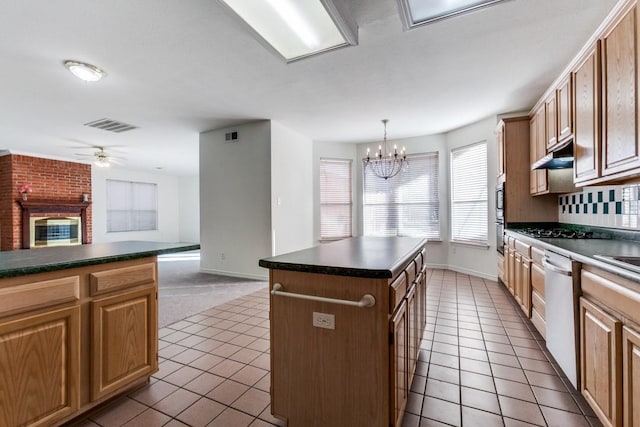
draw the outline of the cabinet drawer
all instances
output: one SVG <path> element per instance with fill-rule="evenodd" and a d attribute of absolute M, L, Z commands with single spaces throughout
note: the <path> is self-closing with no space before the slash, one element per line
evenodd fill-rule
<path fill-rule="evenodd" d="M 415 261 L 411 261 L 404 270 L 406 275 L 407 281 L 408 285 L 409 284 L 413 283 L 416 277 L 416 266 L 414 262 Z"/>
<path fill-rule="evenodd" d="M 531 321 L 542 336 L 542 337 L 546 339 L 546 323 L 543 316 L 534 308 L 533 307 L 532 312 Z"/>
<path fill-rule="evenodd" d="M 156 264 L 153 262 L 133 266 L 120 268 L 100 272 L 90 273 L 91 296 L 98 295 L 117 290 L 145 284 L 156 282 Z"/>
<path fill-rule="evenodd" d="M 545 280 L 544 271 L 541 267 L 536 264 L 533 264 L 531 270 L 531 279 L 532 289 L 538 293 L 544 301 L 545 295 Z"/>
<path fill-rule="evenodd" d="M 517 252 L 524 256 L 528 258 L 531 258 L 531 245 L 528 244 L 518 240 L 516 240 L 515 243 L 515 248 Z"/>
<path fill-rule="evenodd" d="M 593 272 L 583 268 L 581 272 L 581 287 L 584 294 L 590 295 L 592 299 L 620 313 L 637 324 L 640 324 L 640 313 L 637 308 L 640 307 L 640 292 L 637 292 L 632 289 L 633 283 L 622 278 L 614 277 L 603 271 L 593 269 Z"/>
<path fill-rule="evenodd" d="M 390 308 L 389 306 L 390 313 L 393 313 L 397 307 L 401 304 L 406 294 L 407 290 L 407 279 L 405 274 L 399 274 L 395 281 L 390 285 Z"/>
<path fill-rule="evenodd" d="M 0 316 L 58 304 L 71 301 L 75 301 L 79 299 L 79 276 L 74 276 L 63 278 L 50 280 L 21 285 L 0 289 Z"/>
<path fill-rule="evenodd" d="M 545 251 L 536 247 L 532 247 L 531 250 L 531 255 L 532 261 L 542 267 L 543 263 L 542 264 L 545 255 Z"/>
<path fill-rule="evenodd" d="M 422 268 L 423 264 L 423 261 L 422 254 L 418 254 L 415 258 L 414 260 L 416 271 L 416 272 L 420 272 Z"/>
<path fill-rule="evenodd" d="M 545 302 L 543 298 L 538 292 L 534 290 L 532 293 L 532 305 L 544 320 L 545 317 Z"/>

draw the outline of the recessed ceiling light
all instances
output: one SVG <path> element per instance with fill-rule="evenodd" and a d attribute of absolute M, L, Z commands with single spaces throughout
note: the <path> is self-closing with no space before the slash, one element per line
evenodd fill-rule
<path fill-rule="evenodd" d="M 84 81 L 89 82 L 93 82 L 101 80 L 106 75 L 105 71 L 93 65 L 77 61 L 71 60 L 65 60 L 64 65 L 67 69 L 77 77 Z"/>
<path fill-rule="evenodd" d="M 274 50 L 288 62 L 296 60 L 339 47 L 357 44 L 357 27 L 349 15 L 343 0 L 268 0 L 264 1 L 228 0 L 218 0 L 226 6 L 249 27 L 252 34 L 261 42 Z"/>

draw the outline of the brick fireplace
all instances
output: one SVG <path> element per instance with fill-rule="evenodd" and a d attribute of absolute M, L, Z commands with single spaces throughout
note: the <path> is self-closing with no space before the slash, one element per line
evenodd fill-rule
<path fill-rule="evenodd" d="M 28 196 L 28 202 L 48 206 L 44 211 L 40 209 L 37 213 L 28 213 L 40 217 L 51 217 L 80 216 L 81 208 L 84 208 L 84 222 L 82 226 L 83 240 L 86 244 L 92 242 L 92 221 L 91 204 L 82 202 L 84 194 L 88 194 L 91 201 L 91 166 L 87 164 L 40 158 L 16 154 L 6 153 L 0 156 L 0 250 L 14 250 L 29 246 L 29 242 L 23 243 L 25 213 L 22 205 L 23 201 L 18 191 L 19 187 L 24 184 L 29 184 L 33 190 Z M 75 211 L 71 212 L 69 206 L 74 206 Z"/>

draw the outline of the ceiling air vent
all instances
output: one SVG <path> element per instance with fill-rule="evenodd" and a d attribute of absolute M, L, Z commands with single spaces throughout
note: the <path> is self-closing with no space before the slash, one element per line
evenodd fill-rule
<path fill-rule="evenodd" d="M 113 120 L 104 118 L 102 119 L 87 123 L 84 125 L 87 126 L 105 130 L 108 131 L 119 133 L 132 130 L 138 128 L 135 126 Z"/>
<path fill-rule="evenodd" d="M 225 142 L 234 142 L 238 141 L 238 132 L 236 131 L 231 131 L 233 132 L 229 132 L 225 133 Z"/>

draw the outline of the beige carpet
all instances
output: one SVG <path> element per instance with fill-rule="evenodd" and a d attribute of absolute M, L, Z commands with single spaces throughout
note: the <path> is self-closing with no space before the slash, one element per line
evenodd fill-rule
<path fill-rule="evenodd" d="M 191 251 L 174 254 L 158 256 L 159 306 L 159 327 L 163 327 L 211 308 L 268 286 L 268 282 L 219 275 L 200 272 L 200 251 Z"/>

